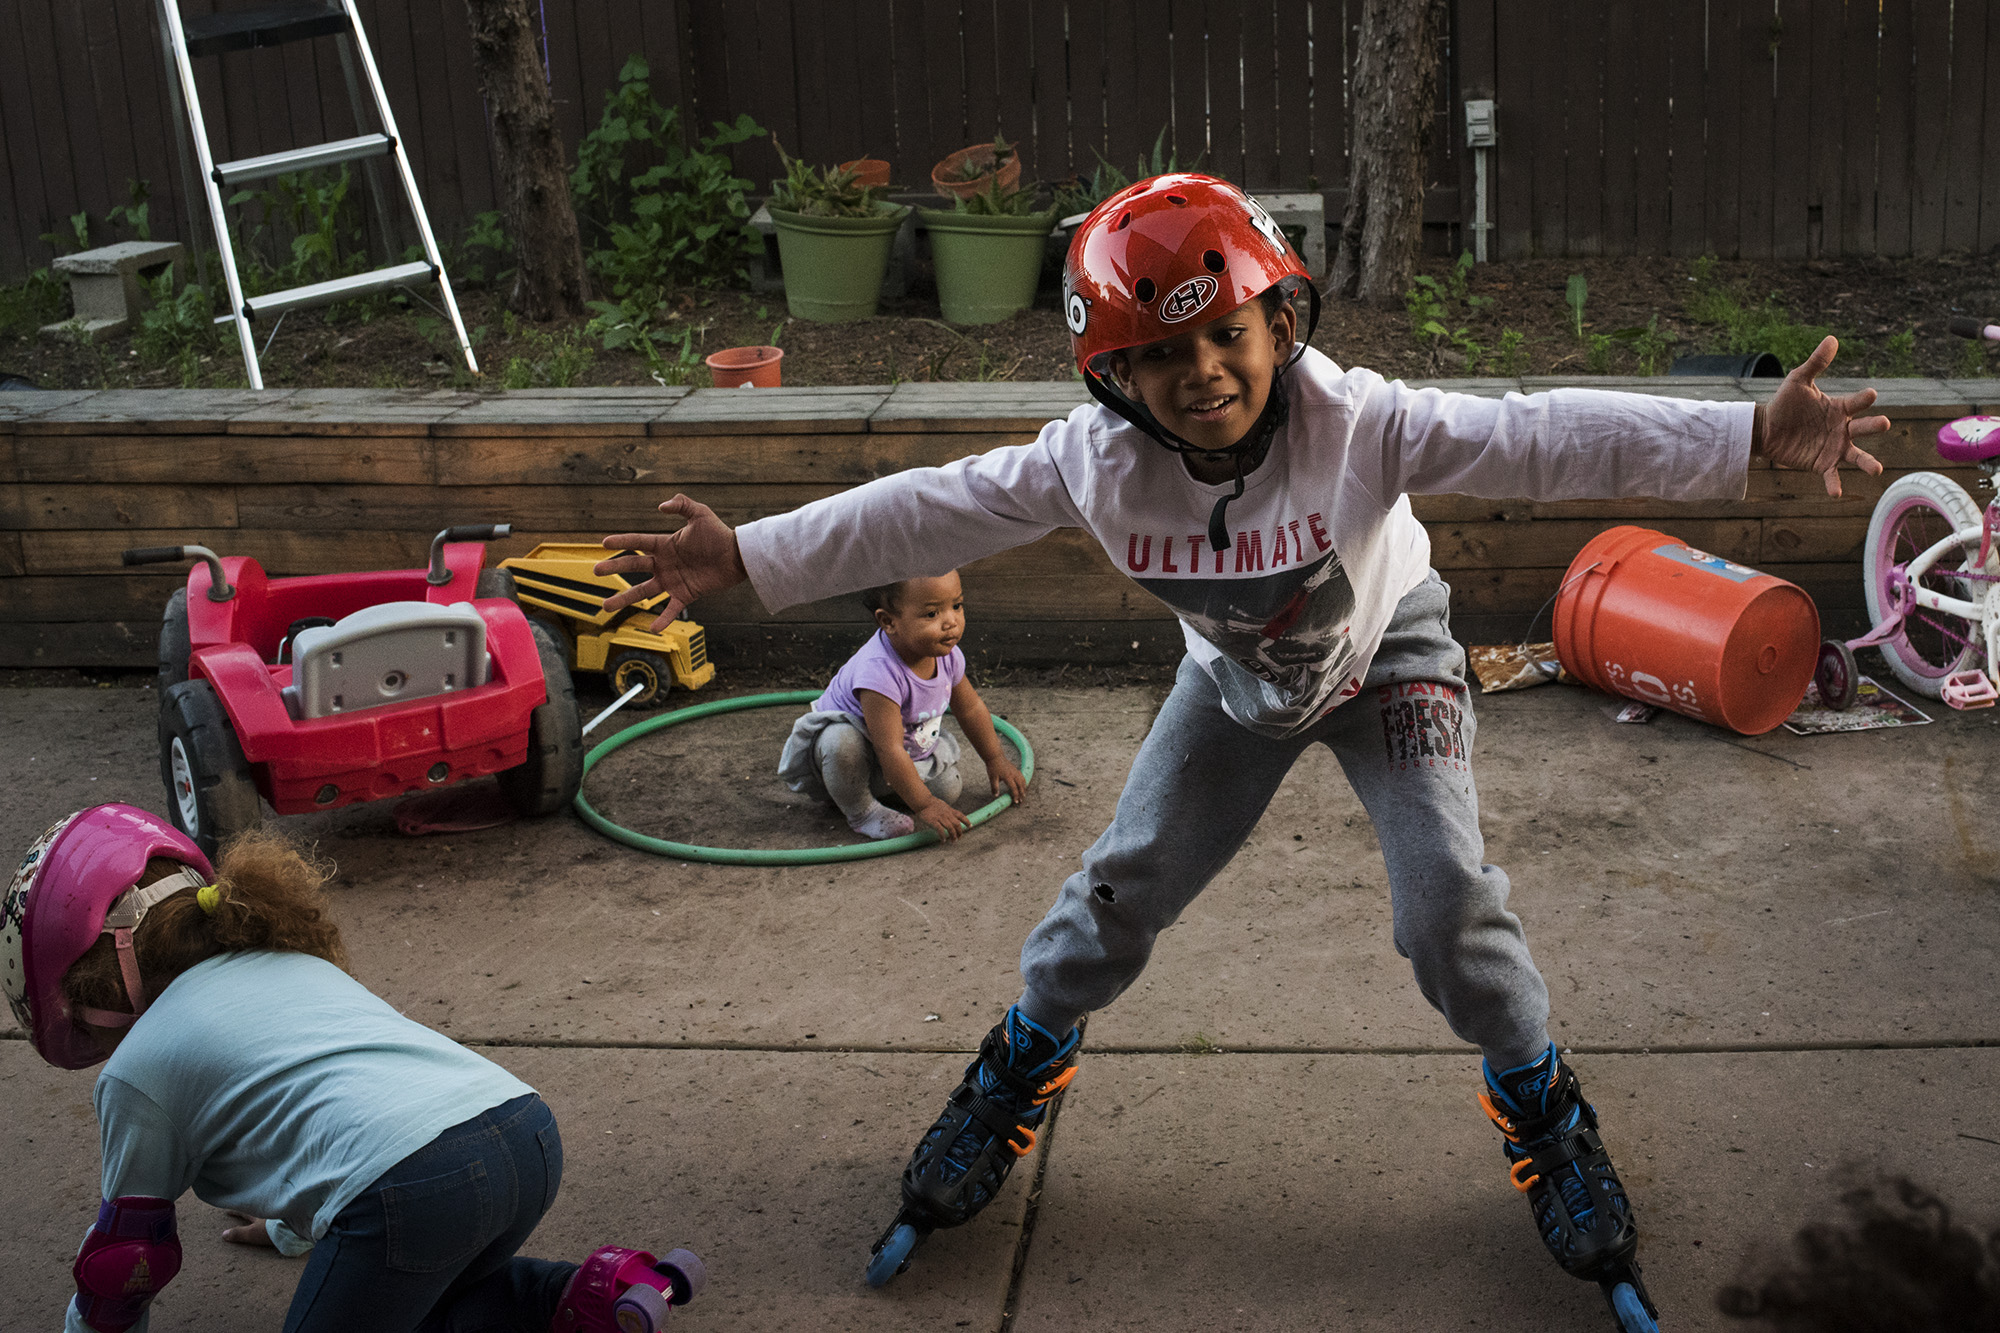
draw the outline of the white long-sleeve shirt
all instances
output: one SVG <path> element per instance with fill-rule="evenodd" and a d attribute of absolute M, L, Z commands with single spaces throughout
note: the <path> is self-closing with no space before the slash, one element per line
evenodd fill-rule
<path fill-rule="evenodd" d="M 1428 574 L 1430 541 L 1405 497 L 1416 492 L 1550 500 L 1642 496 L 1673 500 L 1740 498 L 1744 492 L 1754 406 L 1575 389 L 1491 399 L 1409 388 L 1364 369 L 1344 370 L 1310 349 L 1288 376 L 1290 417 L 1226 514 L 1232 549 L 1213 552 L 1206 537 L 1210 511 L 1235 486 L 1193 480 L 1180 458 L 1095 403 L 1045 426 L 1034 442 L 894 475 L 737 529 L 743 559 L 757 593 L 771 610 L 908 577 L 935 576 L 1067 526 L 1088 530 L 1116 567 L 1171 606 L 1182 622 L 1189 652 L 1217 683 L 1229 716 L 1264 735 L 1294 734 L 1358 691 L 1398 600 Z"/>

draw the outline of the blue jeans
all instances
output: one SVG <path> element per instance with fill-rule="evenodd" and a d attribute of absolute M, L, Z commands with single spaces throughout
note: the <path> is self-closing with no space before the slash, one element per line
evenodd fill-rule
<path fill-rule="evenodd" d="M 559 1192 L 563 1151 L 554 1116 L 538 1096 L 530 1092 L 449 1129 L 389 1170 L 337 1214 L 312 1251 L 284 1325 L 286 1333 L 545 1333 L 575 1265 L 514 1257 Z"/>

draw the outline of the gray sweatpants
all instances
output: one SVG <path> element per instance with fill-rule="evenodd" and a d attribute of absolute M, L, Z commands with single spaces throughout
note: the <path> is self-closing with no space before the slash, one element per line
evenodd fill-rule
<path fill-rule="evenodd" d="M 1412 963 L 1418 988 L 1460 1038 L 1478 1046 L 1494 1068 L 1511 1068 L 1538 1058 L 1547 1046 L 1548 992 L 1527 947 L 1519 919 L 1506 909 L 1509 878 L 1484 858 L 1470 758 L 1476 727 L 1464 678 L 1466 658 L 1448 629 L 1448 588 L 1434 575 L 1401 601 L 1359 693 L 1301 734 L 1279 740 L 1253 733 L 1224 714 L 1216 685 L 1192 659 L 1183 660 L 1174 686 L 1134 762 L 1114 817 L 1022 948 L 1023 1007 L 1028 1016 L 1056 1034 L 1119 997 L 1143 971 L 1155 942 L 1241 847 L 1295 761 L 1313 743 L 1328 745 L 1373 823 L 1388 867 L 1396 948 Z"/>

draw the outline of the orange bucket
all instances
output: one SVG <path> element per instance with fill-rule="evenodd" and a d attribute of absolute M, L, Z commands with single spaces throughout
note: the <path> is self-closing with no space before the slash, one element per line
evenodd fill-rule
<path fill-rule="evenodd" d="M 1588 543 L 1570 565 L 1555 601 L 1554 640 L 1563 668 L 1596 689 L 1660 706 L 1750 736 L 1778 727 L 1800 702 L 1814 673 L 1820 636 L 1818 611 L 1810 596 L 1794 584 L 1692 548 L 1658 531 L 1628 525 L 1611 528 Z"/>
<path fill-rule="evenodd" d="M 784 350 L 771 346 L 728 348 L 709 355 L 703 359 L 711 371 L 714 386 L 718 388 L 757 387 L 778 387 L 780 383 L 780 364 Z"/>

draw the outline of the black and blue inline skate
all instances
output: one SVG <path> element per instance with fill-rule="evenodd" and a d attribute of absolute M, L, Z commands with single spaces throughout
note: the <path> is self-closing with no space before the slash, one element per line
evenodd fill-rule
<path fill-rule="evenodd" d="M 933 1230 L 965 1224 L 996 1196 L 1016 1161 L 1033 1150 L 1039 1129 L 1074 1076 L 1080 1034 L 1075 1028 L 1059 1039 L 1012 1007 L 988 1034 L 941 1115 L 923 1137 L 901 1175 L 902 1207 L 874 1247 L 865 1277 L 870 1287 L 880 1287 L 907 1268 L 912 1252 Z"/>
<path fill-rule="evenodd" d="M 1638 1238 L 1629 1200 L 1598 1134 L 1595 1109 L 1582 1098 L 1578 1081 L 1552 1045 L 1535 1062 L 1498 1073 L 1483 1064 L 1486 1091 L 1480 1095 L 1481 1105 L 1506 1137 L 1503 1149 L 1515 1187 L 1527 1196 L 1540 1237 L 1554 1258 L 1572 1276 L 1598 1283 L 1623 1333 L 1658 1333 L 1658 1312 L 1645 1289 L 1636 1256 Z"/>

